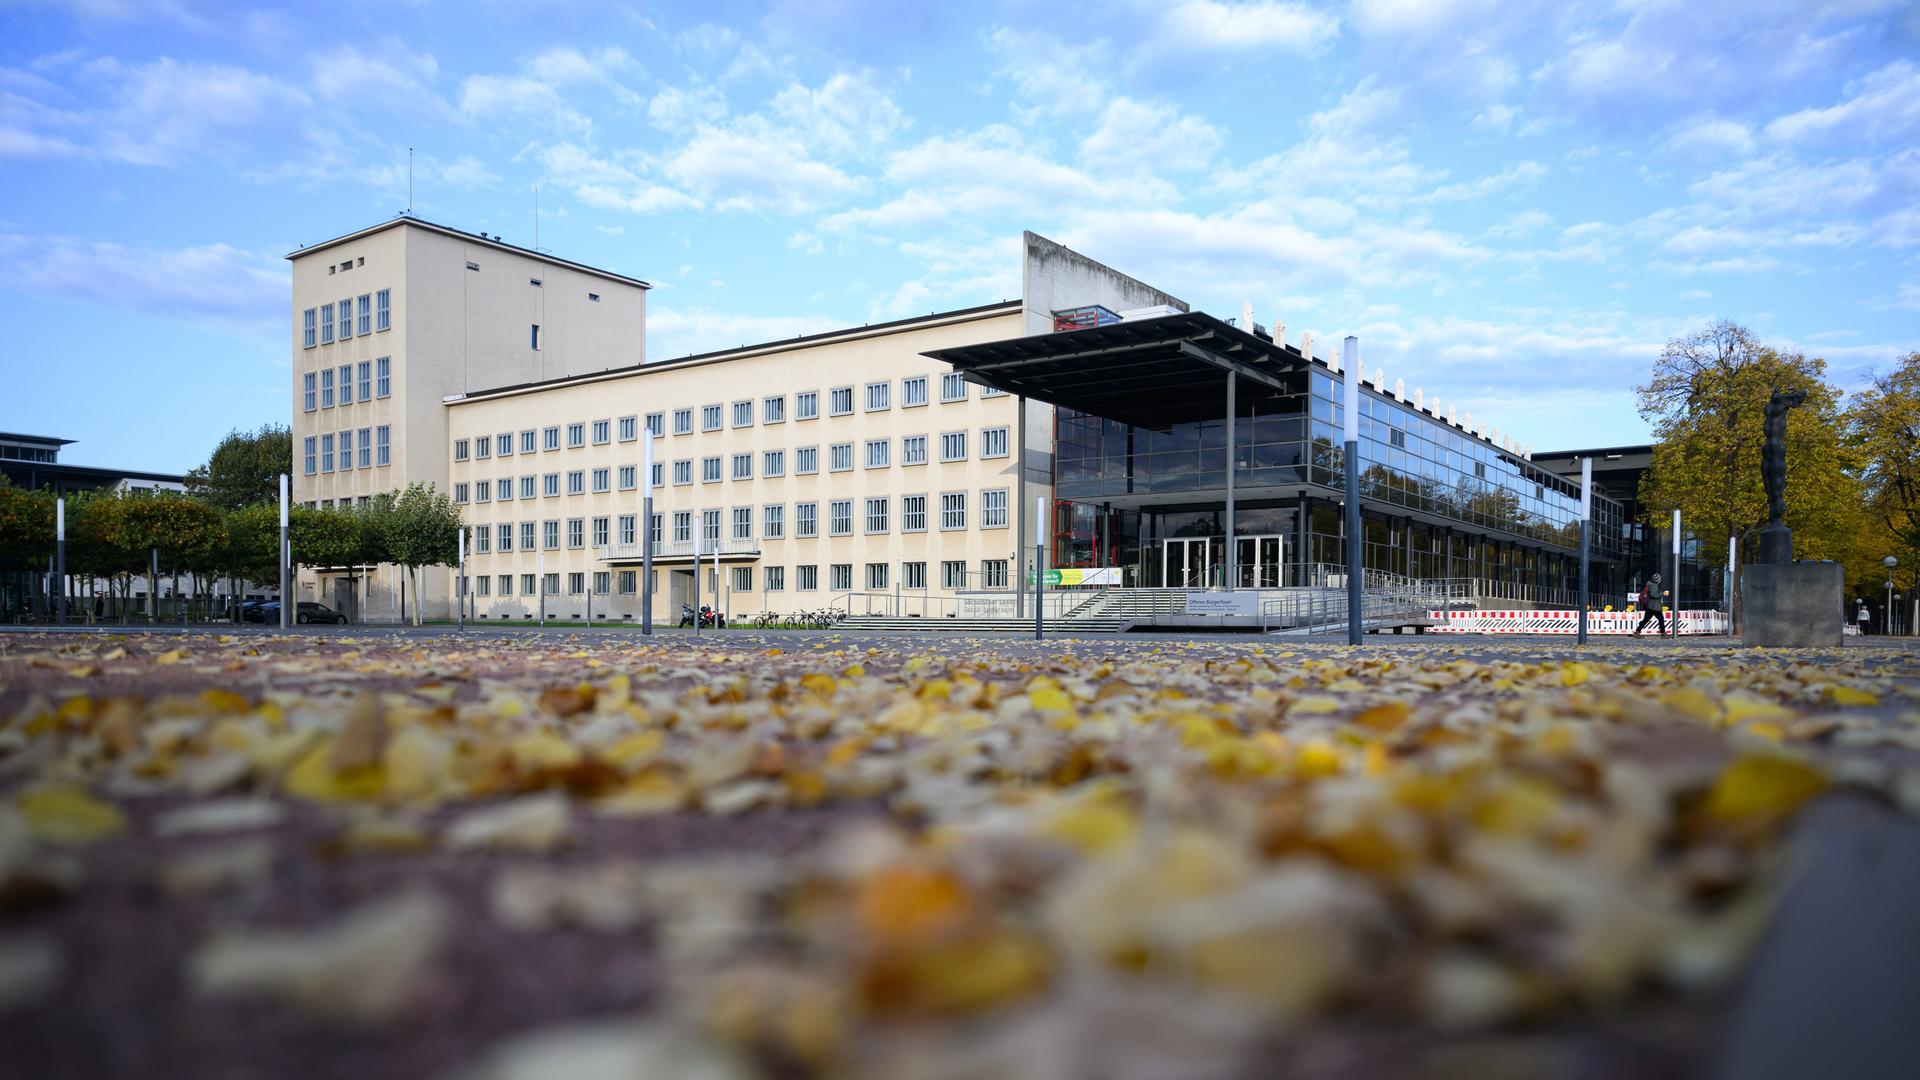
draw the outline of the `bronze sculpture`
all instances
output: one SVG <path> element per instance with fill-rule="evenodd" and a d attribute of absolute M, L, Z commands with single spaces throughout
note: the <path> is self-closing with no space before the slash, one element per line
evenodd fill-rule
<path fill-rule="evenodd" d="M 1785 510 L 1787 412 L 1805 402 L 1805 392 L 1797 389 L 1785 391 L 1775 388 L 1765 409 L 1762 467 L 1763 482 L 1769 505 L 1769 526 L 1782 526 Z"/>

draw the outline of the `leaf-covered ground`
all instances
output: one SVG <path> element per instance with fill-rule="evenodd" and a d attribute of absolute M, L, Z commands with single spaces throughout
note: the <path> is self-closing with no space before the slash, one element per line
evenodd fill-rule
<path fill-rule="evenodd" d="M 1401 643 L 1363 648 L 1240 642 L 1068 642 L 729 634 L 709 639 L 536 635 L 499 637 L 0 637 L 0 1043 L 17 1075 L 1106 1077 L 1544 1073 L 1684 1074 L 1707 1060 L 1735 985 L 1794 869 L 1793 824 L 1811 802 L 1852 791 L 1902 814 L 1920 811 L 1920 667 L 1913 651 L 1867 644 L 1825 654 L 1635 644 Z"/>

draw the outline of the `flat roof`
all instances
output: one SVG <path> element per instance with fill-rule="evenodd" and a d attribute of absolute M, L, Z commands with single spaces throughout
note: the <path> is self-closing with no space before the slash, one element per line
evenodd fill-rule
<path fill-rule="evenodd" d="M 540 251 L 511 244 L 482 233 L 471 232 L 432 222 L 407 213 L 403 213 L 389 220 L 327 240 L 302 247 L 284 256 L 290 261 L 391 228 L 404 225 L 417 227 L 466 241 L 479 243 L 493 248 L 644 289 L 652 289 L 651 284 L 646 281 L 559 257 Z"/>
<path fill-rule="evenodd" d="M 443 404 L 452 405 L 581 383 L 642 375 L 654 372 L 722 362 L 782 351 L 817 347 L 860 338 L 900 332 L 920 327 L 1017 313 L 1022 310 L 1022 301 L 1016 299 L 978 306 L 835 330 L 667 359 L 645 361 L 637 364 L 545 380 L 506 385 L 443 398 Z"/>
<path fill-rule="evenodd" d="M 75 440 L 27 434 L 6 432 L 0 432 L 0 441 L 17 442 L 53 447 L 73 444 Z"/>

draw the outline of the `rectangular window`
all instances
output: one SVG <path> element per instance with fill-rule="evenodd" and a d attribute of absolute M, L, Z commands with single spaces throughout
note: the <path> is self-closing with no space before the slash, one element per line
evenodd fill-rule
<path fill-rule="evenodd" d="M 831 388 L 829 408 L 830 415 L 847 415 L 853 413 L 853 387 Z"/>
<path fill-rule="evenodd" d="M 478 554 L 485 554 L 491 551 L 492 531 L 488 526 L 482 525 L 474 528 L 474 551 Z M 486 579 L 480 579 L 484 583 Z"/>
<path fill-rule="evenodd" d="M 785 475 L 785 451 L 781 450 L 774 450 L 763 453 L 763 465 L 762 476 L 767 477 L 780 477 Z"/>
<path fill-rule="evenodd" d="M 796 457 L 795 470 L 796 475 L 810 475 L 818 473 L 817 447 L 802 447 L 795 450 Z"/>
<path fill-rule="evenodd" d="M 521 586 L 523 594 L 529 596 L 544 595 L 544 578 L 538 578 L 533 574 L 521 574 Z"/>
<path fill-rule="evenodd" d="M 767 539 L 779 539 L 784 537 L 784 512 L 785 508 L 783 504 L 770 504 L 763 507 L 762 516 L 762 536 Z"/>
<path fill-rule="evenodd" d="M 1005 489 L 982 491 L 981 528 L 1006 528 L 1008 524 L 1008 508 L 1009 492 Z"/>
<path fill-rule="evenodd" d="M 530 551 L 536 547 L 536 535 L 537 523 L 529 521 L 520 523 L 520 541 L 522 549 Z"/>
<path fill-rule="evenodd" d="M 637 467 L 632 465 L 619 466 L 619 486 L 621 490 L 632 490 L 637 487 Z"/>
<path fill-rule="evenodd" d="M 303 348 L 314 348 L 316 344 L 316 309 L 310 308 L 303 311 Z"/>
<path fill-rule="evenodd" d="M 926 495 L 908 495 L 901 498 L 901 528 L 903 532 L 922 532 L 926 530 Z"/>
<path fill-rule="evenodd" d="M 722 406 L 718 404 L 702 406 L 702 431 L 713 431 L 720 430 L 722 426 Z"/>
<path fill-rule="evenodd" d="M 370 468 L 372 464 L 371 454 L 373 446 L 372 437 L 372 428 L 360 428 L 358 434 L 358 464 L 361 469 Z"/>
<path fill-rule="evenodd" d="M 869 591 L 882 591 L 888 588 L 888 573 L 889 567 L 887 563 L 867 563 L 866 568 L 866 586 Z"/>
<path fill-rule="evenodd" d="M 664 413 L 658 412 L 647 414 L 645 418 L 645 427 L 653 436 L 663 436 L 665 431 L 664 422 Z"/>
<path fill-rule="evenodd" d="M 732 454 L 731 465 L 731 478 L 735 480 L 752 479 L 752 463 L 753 455 L 749 453 Z"/>
<path fill-rule="evenodd" d="M 962 492 L 954 492 L 941 494 L 941 526 L 943 531 L 963 530 L 966 526 L 966 495 Z"/>
<path fill-rule="evenodd" d="M 942 588 L 949 590 L 960 590 L 966 588 L 966 565 L 964 561 L 943 561 L 941 565 L 942 569 Z"/>
<path fill-rule="evenodd" d="M 966 459 L 966 432 L 947 432 L 941 435 L 942 461 L 947 462 L 962 461 Z"/>
<path fill-rule="evenodd" d="M 634 545 L 637 541 L 636 531 L 637 515 L 621 515 L 618 519 L 618 531 L 619 543 L 625 545 Z"/>
<path fill-rule="evenodd" d="M 530 324 L 530 348 L 536 351 L 540 349 L 540 324 Z"/>
<path fill-rule="evenodd" d="M 842 443 L 830 445 L 830 459 L 829 470 L 835 472 L 852 470 L 853 464 L 853 443 Z"/>
<path fill-rule="evenodd" d="M 655 462 L 652 466 L 652 473 L 650 479 L 650 487 L 660 487 L 664 485 L 665 467 L 665 463 L 659 462 Z"/>
<path fill-rule="evenodd" d="M 321 472 L 329 473 L 334 471 L 335 446 L 335 437 L 331 434 L 324 434 L 320 436 L 321 442 Z"/>
<path fill-rule="evenodd" d="M 983 386 L 981 393 L 982 398 L 1006 396 L 1006 391 L 996 388 L 988 386 Z"/>
<path fill-rule="evenodd" d="M 584 547 L 585 541 L 585 521 L 581 518 L 573 518 L 567 520 L 567 546 L 571 549 L 576 549 Z"/>
<path fill-rule="evenodd" d="M 603 445 L 611 442 L 611 420 L 599 420 L 592 423 L 592 438 L 595 445 Z M 633 418 L 627 418 L 628 422 Z"/>
<path fill-rule="evenodd" d="M 796 420 L 808 420 L 817 418 L 819 414 L 818 405 L 818 395 L 816 391 L 796 392 L 795 399 L 795 414 Z"/>
<path fill-rule="evenodd" d="M 834 500 L 829 503 L 829 535 L 842 536 L 851 534 L 853 530 L 852 519 L 852 500 Z"/>
<path fill-rule="evenodd" d="M 732 402 L 732 427 L 750 427 L 753 423 L 753 401 L 748 400 Z"/>
<path fill-rule="evenodd" d="M 497 547 L 500 552 L 504 553 L 513 551 L 513 525 L 501 522 L 497 527 Z"/>
<path fill-rule="evenodd" d="M 567 473 L 567 494 L 572 495 L 577 495 L 585 493 L 585 470 L 572 470 Z"/>
<path fill-rule="evenodd" d="M 890 383 L 882 382 L 866 384 L 866 411 L 881 411 L 890 408 Z"/>
<path fill-rule="evenodd" d="M 637 439 L 637 416 L 619 417 L 618 428 L 620 441 L 633 441 Z"/>
<path fill-rule="evenodd" d="M 333 408 L 335 403 L 334 378 L 334 371 L 331 367 L 320 371 L 321 397 L 321 408 Z"/>
<path fill-rule="evenodd" d="M 338 336 L 341 341 L 346 341 L 352 337 L 352 300 L 343 298 L 338 304 L 339 324 L 339 331 Z"/>
<path fill-rule="evenodd" d="M 375 360 L 376 373 L 376 391 L 375 396 L 379 398 L 386 398 L 390 396 L 391 389 L 390 382 L 390 357 L 382 357 Z"/>
<path fill-rule="evenodd" d="M 710 545 L 717 544 L 721 537 L 721 511 L 717 509 L 702 511 L 702 517 L 701 526 L 703 539 Z"/>
<path fill-rule="evenodd" d="M 915 561 L 902 563 L 902 587 L 909 590 L 923 590 L 927 588 L 926 574 L 927 564 L 922 561 Z"/>
<path fill-rule="evenodd" d="M 390 327 L 390 290 L 383 289 L 376 292 L 375 297 L 376 331 L 387 331 Z"/>
<path fill-rule="evenodd" d="M 599 571 L 593 573 L 593 591 L 595 595 L 604 596 L 610 592 L 611 586 L 611 572 Z"/>
<path fill-rule="evenodd" d="M 890 440 L 881 439 L 867 441 L 865 445 L 865 459 L 867 469 L 890 467 Z"/>
<path fill-rule="evenodd" d="M 537 477 L 530 475 L 520 477 L 519 492 L 522 500 L 537 498 Z"/>
<path fill-rule="evenodd" d="M 686 485 L 692 483 L 692 469 L 693 463 L 691 459 L 684 459 L 673 462 L 674 485 Z"/>
<path fill-rule="evenodd" d="M 764 398 L 762 402 L 762 422 L 767 424 L 782 423 L 785 419 L 786 400 L 784 396 L 770 396 Z"/>
<path fill-rule="evenodd" d="M 611 468 L 597 468 L 592 471 L 592 490 L 596 493 L 603 493 L 611 490 Z"/>
<path fill-rule="evenodd" d="M 317 381 L 317 373 L 309 372 L 303 375 L 303 410 L 309 412 L 316 411 L 317 393 L 316 389 Z"/>
<path fill-rule="evenodd" d="M 885 497 L 865 499 L 865 532 L 869 534 L 880 534 L 888 531 L 889 506 L 890 500 Z"/>
<path fill-rule="evenodd" d="M 785 567 L 774 566 L 764 568 L 764 589 L 768 592 L 785 591 Z"/>
<path fill-rule="evenodd" d="M 984 429 L 981 433 L 981 457 L 986 458 L 1007 457 L 1009 452 L 1008 437 L 1008 429 L 1004 427 Z"/>
<path fill-rule="evenodd" d="M 542 533 L 543 545 L 546 550 L 558 550 L 560 543 L 560 522 L 556 520 L 547 520 L 542 523 Z"/>
<path fill-rule="evenodd" d="M 752 509 L 748 507 L 737 507 L 732 509 L 732 538 L 736 540 L 751 540 L 753 535 L 752 520 Z"/>
<path fill-rule="evenodd" d="M 545 574 L 544 585 L 547 595 L 559 595 L 560 575 L 558 572 Z"/>
<path fill-rule="evenodd" d="M 733 567 L 731 574 L 731 588 L 733 592 L 748 593 L 752 591 L 752 567 Z"/>
<path fill-rule="evenodd" d="M 649 535 L 652 542 L 657 545 L 663 541 L 663 514 L 655 513 L 650 516 L 649 523 Z"/>
<path fill-rule="evenodd" d="M 637 571 L 620 571 L 619 576 L 619 590 L 622 595 L 633 595 L 637 593 Z"/>
<path fill-rule="evenodd" d="M 560 429 L 558 425 L 542 428 L 542 448 L 547 451 L 552 451 L 560 448 Z"/>
<path fill-rule="evenodd" d="M 496 492 L 496 498 L 500 501 L 508 501 L 514 498 L 512 478 L 501 478 L 497 481 Z"/>
<path fill-rule="evenodd" d="M 604 516 L 592 518 L 592 542 L 594 546 L 599 547 L 605 546 L 609 543 L 610 525 L 610 518 Z"/>
<path fill-rule="evenodd" d="M 962 373 L 944 373 L 941 378 L 941 401 L 950 402 L 965 400 L 968 395 L 968 385 Z"/>
<path fill-rule="evenodd" d="M 501 597 L 509 597 L 513 595 L 513 576 L 509 574 L 502 574 L 498 576 L 498 592 Z"/>
<path fill-rule="evenodd" d="M 926 375 L 902 379 L 902 407 L 926 406 L 928 400 L 927 393 L 928 388 Z"/>
<path fill-rule="evenodd" d="M 357 399 L 363 402 L 372 400 L 372 365 L 370 361 L 360 361 L 357 366 L 357 380 L 358 386 Z"/>
<path fill-rule="evenodd" d="M 376 443 L 375 463 L 380 466 L 387 466 L 391 464 L 391 450 L 390 427 L 386 425 L 380 425 L 375 429 Z"/>
<path fill-rule="evenodd" d="M 334 330 L 333 317 L 334 305 L 330 303 L 320 306 L 320 340 L 322 344 L 332 343 L 334 339 Z"/>
<path fill-rule="evenodd" d="M 1000 559 L 982 561 L 982 581 L 983 587 L 993 589 L 1003 589 L 1008 587 L 1008 560 Z"/>
<path fill-rule="evenodd" d="M 927 437 L 923 435 L 902 437 L 902 466 L 921 465 L 927 463 Z"/>
<path fill-rule="evenodd" d="M 679 435 L 690 434 L 693 430 L 692 409 L 676 409 L 674 413 L 674 434 Z"/>
<path fill-rule="evenodd" d="M 362 336 L 369 335 L 372 331 L 372 299 L 370 294 L 363 294 L 357 298 L 357 333 Z"/>
<path fill-rule="evenodd" d="M 492 436 L 482 436 L 474 439 L 473 444 L 474 458 L 479 459 L 486 459 L 491 456 Z"/>
<path fill-rule="evenodd" d="M 719 482 L 722 478 L 722 459 L 717 455 L 702 458 L 702 482 Z"/>
<path fill-rule="evenodd" d="M 818 565 L 801 565 L 796 567 L 796 589 L 803 591 L 815 591 L 818 587 Z"/>
<path fill-rule="evenodd" d="M 542 494 L 546 497 L 557 497 L 560 493 L 560 473 L 549 473 L 542 476 Z"/>
<path fill-rule="evenodd" d="M 340 405 L 350 405 L 353 401 L 352 365 L 343 365 L 338 368 L 338 388 L 339 392 L 338 401 Z"/>
<path fill-rule="evenodd" d="M 511 433 L 503 433 L 496 436 L 496 454 L 502 457 L 511 456 L 514 452 L 514 441 Z"/>
<path fill-rule="evenodd" d="M 799 538 L 812 538 L 818 536 L 817 503 L 811 502 L 795 503 L 795 536 Z"/>
<path fill-rule="evenodd" d="M 830 589 L 837 591 L 848 591 L 852 589 L 853 581 L 852 564 L 830 564 Z"/>
<path fill-rule="evenodd" d="M 470 441 L 466 439 L 457 439 L 454 443 L 454 459 L 457 463 L 469 460 Z"/>
<path fill-rule="evenodd" d="M 309 436 L 303 439 L 303 470 L 305 475 L 314 475 L 317 470 L 317 437 Z"/>
<path fill-rule="evenodd" d="M 691 528 L 691 513 L 684 511 L 673 513 L 674 541 L 682 543 L 690 541 L 692 537 Z"/>
<path fill-rule="evenodd" d="M 469 484 L 465 483 L 456 483 L 454 486 L 454 496 L 453 501 L 457 504 L 464 504 L 469 502 Z"/>
<path fill-rule="evenodd" d="M 353 432 L 349 429 L 339 433 L 339 470 L 344 471 L 351 470 L 353 466 Z"/>
<path fill-rule="evenodd" d="M 481 480 L 475 483 L 475 502 L 484 503 L 490 502 L 494 483 L 490 480 Z"/>
<path fill-rule="evenodd" d="M 578 448 L 585 445 L 585 423 L 572 423 L 567 426 L 567 447 L 572 448 Z"/>

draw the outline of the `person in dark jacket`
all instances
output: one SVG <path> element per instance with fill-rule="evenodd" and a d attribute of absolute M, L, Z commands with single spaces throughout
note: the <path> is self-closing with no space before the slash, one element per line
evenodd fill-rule
<path fill-rule="evenodd" d="M 1644 616 L 1632 636 L 1639 636 L 1649 622 L 1657 620 L 1658 633 L 1664 637 L 1668 631 L 1664 614 L 1664 602 L 1660 587 L 1661 577 L 1656 572 L 1647 582 L 1638 598 Z"/>

